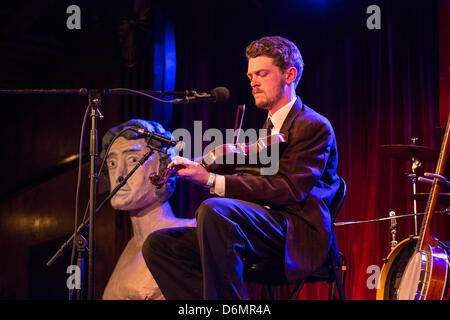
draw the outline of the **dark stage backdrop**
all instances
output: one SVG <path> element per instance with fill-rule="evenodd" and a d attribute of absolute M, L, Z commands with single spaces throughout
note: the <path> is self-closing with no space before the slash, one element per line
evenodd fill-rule
<path fill-rule="evenodd" d="M 225 129 L 234 127 L 237 104 L 245 103 L 247 107 L 243 129 L 259 128 L 267 115 L 254 107 L 247 78 L 244 48 L 253 40 L 266 35 L 283 35 L 298 44 L 305 62 L 305 69 L 297 91 L 305 103 L 329 119 L 336 133 L 339 153 L 339 173 L 347 182 L 348 194 L 337 221 L 360 221 L 386 217 L 392 209 L 399 215 L 412 212 L 411 183 L 405 174 L 411 170 L 411 162 L 382 157 L 379 145 L 409 143 L 412 137 L 418 137 L 418 144 L 439 149 L 441 140 L 437 128 L 441 125 L 439 101 L 439 38 L 437 1 L 350 1 L 336 0 L 314 1 L 171 1 L 169 6 L 163 1 L 130 1 L 125 4 L 107 1 L 47 1 L 38 2 L 16 2 L 3 5 L 0 22 L 1 88 L 102 88 L 125 87 L 137 89 L 208 91 L 217 86 L 227 86 L 231 92 L 231 99 L 223 107 L 205 103 L 168 107 L 143 98 L 110 96 L 104 98 L 101 109 L 105 118 L 99 121 L 99 137 L 112 126 L 135 116 L 162 122 L 168 129 L 185 128 L 193 133 L 194 121 L 202 121 L 203 132 L 209 128 Z M 1 158 L 5 176 L 1 185 L 0 220 L 0 237 L 4 255 L 0 268 L 0 298 L 33 299 L 66 299 L 65 283 L 68 254 L 64 255 L 53 268 L 48 269 L 43 265 L 72 232 L 76 177 L 75 161 L 61 161 L 77 154 L 81 123 L 86 104 L 86 96 L 0 96 L 3 114 Z M 376 290 L 372 288 L 368 268 L 381 265 L 390 251 L 390 223 L 385 221 L 336 227 L 339 248 L 347 262 L 346 288 L 349 299 L 374 299 Z M 117 259 L 130 234 L 126 213 L 116 212 L 107 206 L 97 218 L 95 297 L 100 297 Z M 197 206 L 210 195 L 205 189 L 180 181 L 171 203 L 178 217 L 192 217 Z M 72 4 L 80 5 L 82 15 L 82 30 L 68 30 L 66 8 Z M 300 299 L 328 299 L 328 289 L 325 284 L 306 285 Z M 432 233 L 440 239 L 450 239 L 448 216 L 434 216 Z M 377 4 L 381 10 L 381 30 L 369 30 L 366 25 L 368 5 Z M 415 232 L 413 218 L 398 219 L 397 240 L 402 241 Z M 88 167 L 83 166 L 82 209 L 88 197 Z M 417 174 L 435 170 L 435 162 L 424 162 Z M 252 297 L 259 298 L 262 290 L 251 284 Z M 418 191 L 427 192 L 429 187 L 418 183 Z M 424 211 L 425 203 L 419 202 L 418 211 Z M 287 288 L 280 288 L 282 297 Z"/>

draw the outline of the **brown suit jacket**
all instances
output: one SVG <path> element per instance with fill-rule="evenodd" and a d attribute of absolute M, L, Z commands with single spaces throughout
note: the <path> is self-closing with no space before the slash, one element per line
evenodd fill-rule
<path fill-rule="evenodd" d="M 331 202 L 339 187 L 339 178 L 336 172 L 338 163 L 337 150 L 334 132 L 331 125 L 327 119 L 302 103 L 299 97 L 288 114 L 280 130 L 287 138 L 287 145 L 280 150 L 279 169 L 277 173 L 273 175 L 248 176 L 225 175 L 225 197 L 240 199 L 268 206 L 281 212 L 287 219 L 287 239 L 285 249 L 285 269 L 286 277 L 291 281 L 297 281 L 305 278 L 322 265 L 326 258 L 333 235 L 329 209 Z"/>

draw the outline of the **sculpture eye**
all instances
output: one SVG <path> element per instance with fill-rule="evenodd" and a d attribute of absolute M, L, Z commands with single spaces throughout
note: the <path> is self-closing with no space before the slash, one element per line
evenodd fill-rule
<path fill-rule="evenodd" d="M 132 165 L 134 165 L 139 161 L 138 157 L 134 156 L 131 156 L 127 158 L 127 162 Z"/>
<path fill-rule="evenodd" d="M 107 162 L 107 166 L 110 170 L 111 169 L 115 168 L 117 164 L 115 160 L 113 159 L 108 159 Z"/>

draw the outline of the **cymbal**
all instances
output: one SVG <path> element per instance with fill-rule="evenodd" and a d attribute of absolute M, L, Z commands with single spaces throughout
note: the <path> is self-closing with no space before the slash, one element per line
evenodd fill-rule
<path fill-rule="evenodd" d="M 379 147 L 382 155 L 387 156 L 393 158 L 404 160 L 411 160 L 413 157 L 419 160 L 424 161 L 437 161 L 439 157 L 439 151 L 428 147 L 410 144 L 409 145 L 395 144 L 393 145 L 383 145 Z"/>
<path fill-rule="evenodd" d="M 437 202 L 440 204 L 447 205 L 450 203 L 450 193 L 439 193 Z M 414 195 L 409 195 L 410 198 L 420 201 L 425 202 L 427 202 L 429 197 L 429 193 L 417 193 Z"/>

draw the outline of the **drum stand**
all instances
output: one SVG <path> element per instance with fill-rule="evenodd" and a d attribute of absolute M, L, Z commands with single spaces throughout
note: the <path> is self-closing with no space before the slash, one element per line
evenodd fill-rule
<path fill-rule="evenodd" d="M 417 168 L 421 166 L 421 162 L 417 159 L 413 157 L 411 160 L 412 160 L 411 168 L 411 172 L 407 174 L 407 177 L 411 180 L 413 196 L 417 195 L 416 194 L 416 189 L 417 175 L 415 171 Z M 414 216 L 414 235 L 418 235 L 418 229 L 417 216 Z M 413 200 L 413 213 L 416 214 L 417 212 L 417 201 L 414 197 Z"/>
<path fill-rule="evenodd" d="M 411 171 L 405 174 L 411 181 L 412 185 L 413 195 L 413 206 L 414 214 L 417 214 L 417 201 L 416 182 L 421 180 L 417 178 L 416 169 L 421 166 L 423 161 L 427 161 L 434 162 L 438 157 L 438 153 L 435 149 L 418 145 L 416 143 L 418 140 L 417 136 L 410 139 L 411 143 L 410 144 L 402 145 L 403 144 L 385 145 L 379 147 L 381 155 L 383 155 L 392 158 L 409 161 L 412 161 L 411 167 Z M 414 216 L 414 235 L 418 235 L 418 229 L 417 218 L 418 217 Z"/>
<path fill-rule="evenodd" d="M 390 229 L 392 238 L 392 240 L 390 243 L 390 245 L 391 249 L 392 249 L 397 246 L 398 242 L 395 237 L 396 237 L 396 232 L 397 226 L 396 215 L 394 211 L 390 211 L 389 214 L 389 215 L 392 219 L 391 220 L 391 225 Z"/>
<path fill-rule="evenodd" d="M 419 159 L 415 158 L 417 157 L 412 156 L 411 161 L 412 161 L 411 166 L 411 172 L 406 176 L 411 180 L 413 195 L 414 197 L 416 194 L 416 186 L 417 178 L 416 169 L 422 165 L 422 164 Z M 418 233 L 418 230 L 417 215 L 416 215 L 414 217 L 414 233 L 415 237 Z M 416 198 L 413 197 L 413 213 L 417 214 L 417 202 Z M 418 138 L 414 136 L 411 140 L 412 144 L 415 145 Z"/>

